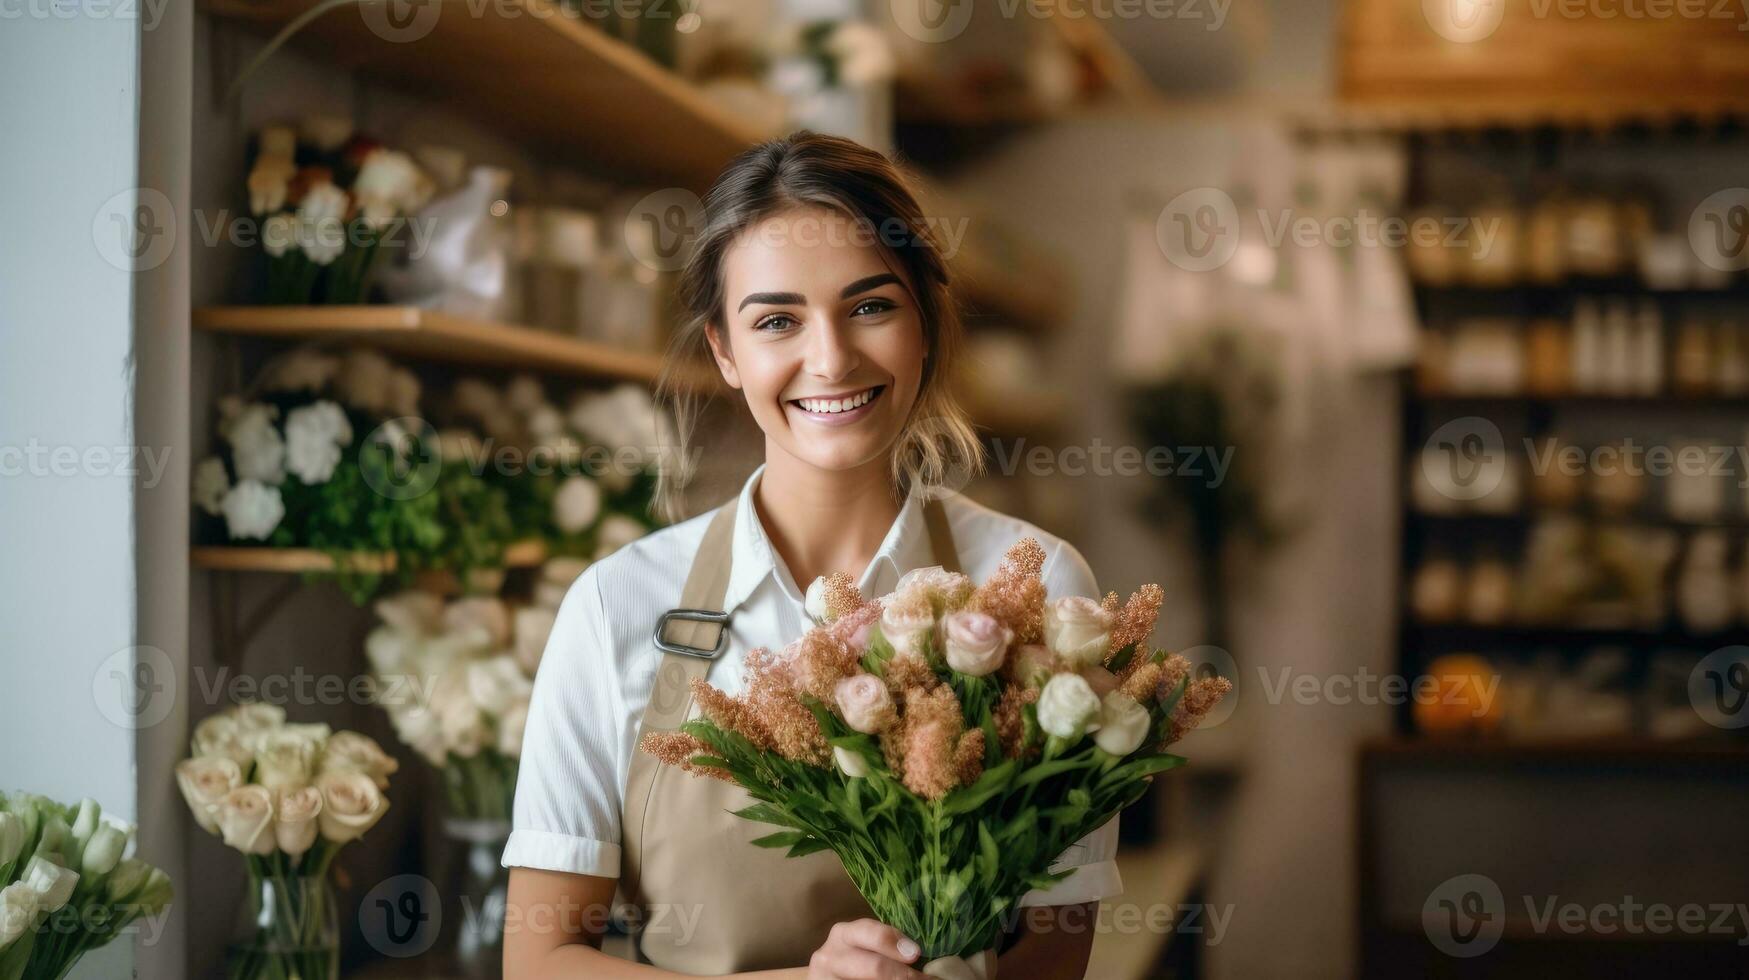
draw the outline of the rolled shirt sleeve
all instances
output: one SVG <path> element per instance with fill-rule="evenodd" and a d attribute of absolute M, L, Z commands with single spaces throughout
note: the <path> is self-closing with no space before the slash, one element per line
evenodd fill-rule
<path fill-rule="evenodd" d="M 581 574 L 563 599 L 534 683 L 514 800 L 512 831 L 501 860 L 504 866 L 612 877 L 620 875 L 620 737 L 613 722 L 620 690 L 614 675 L 596 564 Z"/>
<path fill-rule="evenodd" d="M 1077 904 L 1114 897 L 1124 890 L 1116 862 L 1119 815 L 1114 815 L 1109 821 L 1067 848 L 1050 867 L 1053 872 L 1074 868 L 1074 873 L 1047 889 L 1036 889 L 1023 896 L 1019 903 L 1021 907 Z M 1085 596 L 1098 600 L 1101 595 L 1090 567 L 1078 550 L 1066 542 L 1059 542 L 1057 549 L 1049 558 L 1041 576 L 1050 600 L 1070 596 Z"/>

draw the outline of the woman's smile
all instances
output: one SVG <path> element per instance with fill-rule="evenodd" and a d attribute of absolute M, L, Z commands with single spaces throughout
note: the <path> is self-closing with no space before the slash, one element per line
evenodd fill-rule
<path fill-rule="evenodd" d="M 849 425 L 873 413 L 877 401 L 886 389 L 886 384 L 869 387 L 844 393 L 791 399 L 784 404 L 801 417 L 822 425 L 834 426 Z"/>

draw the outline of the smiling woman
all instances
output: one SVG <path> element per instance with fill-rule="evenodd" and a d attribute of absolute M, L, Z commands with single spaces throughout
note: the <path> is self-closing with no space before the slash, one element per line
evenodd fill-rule
<path fill-rule="evenodd" d="M 639 735 L 676 729 L 694 703 L 690 679 L 732 692 L 743 686 L 745 665 L 802 633 L 807 602 L 799 585 L 839 572 L 866 597 L 890 593 L 901 575 L 932 564 L 986 579 L 1018 539 L 1042 542 L 1041 584 L 1051 597 L 1100 595 L 1086 562 L 1068 542 L 947 490 L 983 468 L 982 450 L 969 422 L 946 388 L 963 329 L 950 300 L 946 265 L 905 179 L 885 156 L 843 139 L 803 133 L 755 147 L 730 164 L 707 197 L 704 225 L 680 285 L 685 314 L 659 387 L 675 409 L 683 459 L 701 406 L 694 386 L 673 384 L 707 360 L 742 400 L 764 435 L 764 459 L 734 500 L 654 533 L 589 567 L 571 589 L 554 627 L 530 708 L 512 835 L 502 860 L 512 871 L 509 903 L 526 918 L 546 908 L 603 908 L 618 892 L 646 922 L 638 931 L 637 956 L 663 973 L 617 963 L 597 951 L 601 929 L 582 927 L 507 935 L 506 974 L 520 979 L 583 972 L 599 977 L 760 975 L 815 980 L 899 980 L 923 976 L 918 942 L 876 919 L 835 855 L 822 851 L 790 858 L 753 844 L 757 825 L 734 816 L 753 802 L 743 790 L 718 781 L 683 779 L 636 748 Z M 1067 980 L 1084 974 L 1093 933 L 1054 925 L 1056 911 L 1072 916 L 1117 891 L 1115 817 L 1062 852 L 1052 870 L 1074 873 L 1019 900 L 1033 908 L 1000 961 L 1027 978 Z M 679 519 L 677 472 L 664 469 L 659 494 L 668 513 Z M 675 909 L 691 912 L 686 929 L 657 928 L 655 914 Z"/>

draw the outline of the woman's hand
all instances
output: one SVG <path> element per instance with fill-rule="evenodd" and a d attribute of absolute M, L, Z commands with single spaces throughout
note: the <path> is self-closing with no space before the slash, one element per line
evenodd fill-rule
<path fill-rule="evenodd" d="M 810 980 L 917 980 L 925 975 L 905 964 L 914 963 L 920 952 L 918 945 L 896 929 L 870 917 L 837 923 L 832 928 L 825 943 L 811 955 L 806 976 Z"/>

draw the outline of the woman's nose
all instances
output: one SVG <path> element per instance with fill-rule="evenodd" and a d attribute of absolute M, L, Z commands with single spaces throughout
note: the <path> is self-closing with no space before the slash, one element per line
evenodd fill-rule
<path fill-rule="evenodd" d="M 830 380 L 836 380 L 848 376 L 860 363 L 860 356 L 848 337 L 848 325 L 838 322 L 834 317 L 827 316 L 819 318 L 812 328 L 804 367 L 811 374 Z"/>

